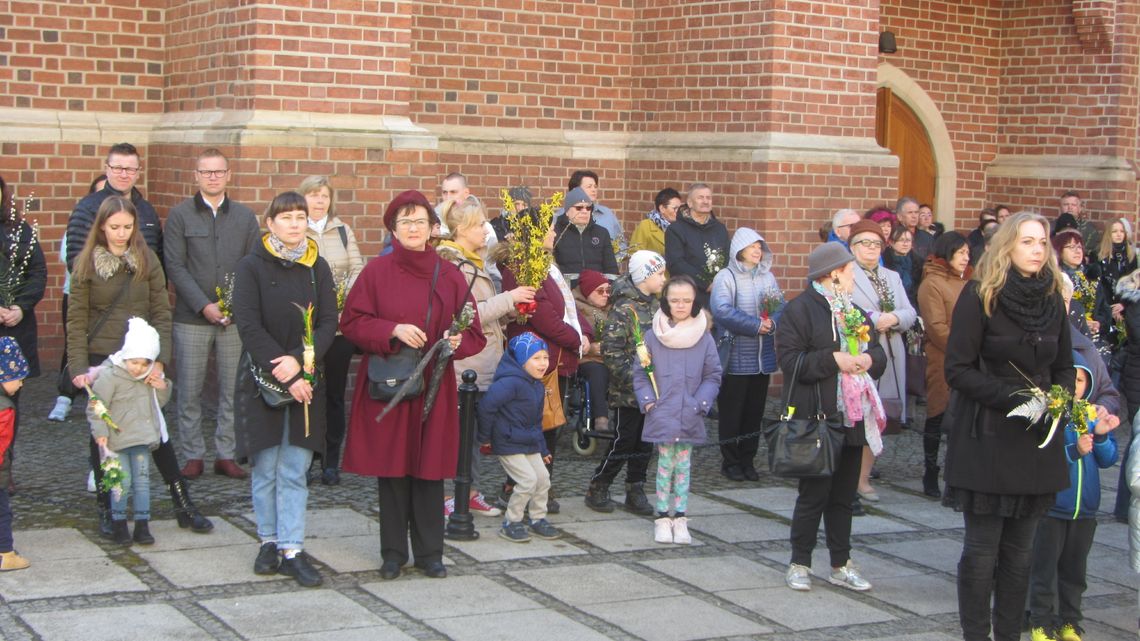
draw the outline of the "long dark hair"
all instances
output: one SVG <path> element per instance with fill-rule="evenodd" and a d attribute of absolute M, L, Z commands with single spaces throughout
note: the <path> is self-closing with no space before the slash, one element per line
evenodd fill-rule
<path fill-rule="evenodd" d="M 78 280 L 89 278 L 94 272 L 94 252 L 97 245 L 108 250 L 108 245 L 103 227 L 110 217 L 118 213 L 127 213 L 133 218 L 135 223 L 129 242 L 129 251 L 136 257 L 138 268 L 133 277 L 137 281 L 149 279 L 150 253 L 142 234 L 136 209 L 128 197 L 114 195 L 104 200 L 97 212 L 84 246 L 74 263 L 73 276 Z"/>

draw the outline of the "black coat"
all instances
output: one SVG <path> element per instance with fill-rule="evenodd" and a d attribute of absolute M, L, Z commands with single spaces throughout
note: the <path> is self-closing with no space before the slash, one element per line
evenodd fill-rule
<path fill-rule="evenodd" d="M 616 278 L 619 274 L 618 268 L 610 234 L 603 226 L 597 224 L 592 218 L 582 231 L 578 230 L 577 226 L 570 223 L 567 216 L 563 214 L 555 223 L 555 239 L 554 255 L 555 261 L 563 273 L 577 275 L 585 269 L 593 270 L 606 275 L 611 279 Z"/>
<path fill-rule="evenodd" d="M 791 405 L 797 408 L 796 417 L 809 416 L 817 406 L 816 389 L 818 383 L 823 412 L 830 417 L 838 413 L 837 380 L 839 369 L 833 354 L 845 348 L 834 322 L 834 318 L 827 300 L 810 286 L 805 291 L 786 304 L 775 334 L 778 363 L 786 381 L 790 381 L 799 355 L 805 354 L 799 370 L 796 388 L 792 392 Z M 870 321 L 871 339 L 867 352 L 871 356 L 872 364 L 868 372 L 874 380 L 882 376 L 889 361 Z M 859 430 L 848 430 L 847 445 L 862 444 L 864 437 Z"/>
<path fill-rule="evenodd" d="M 945 478 L 951 487 L 992 494 L 1025 496 L 1049 494 L 1065 489 L 1069 484 L 1062 425 L 1046 449 L 1037 448 L 1046 432 L 1038 426 L 1028 429 L 1025 418 L 1008 418 L 1006 414 L 1026 400 L 1018 391 L 1034 385 L 1046 391 L 1055 383 L 1072 393 L 1075 377 L 1070 333 L 1060 294 L 1054 295 L 1056 305 L 1060 308 L 1053 323 L 1039 334 L 1029 334 L 998 306 L 988 319 L 984 313 L 976 282 L 970 282 L 964 289 L 954 308 L 945 359 L 945 374 L 949 386 L 979 405 L 976 423 L 966 417 L 942 428 L 949 432 Z M 1015 370 L 1014 365 L 1033 380 L 1030 384 Z M 986 370 L 979 367 L 979 356 Z"/>
<path fill-rule="evenodd" d="M 321 373 L 323 357 L 335 338 L 338 322 L 335 290 L 331 271 L 324 259 L 316 256 L 316 243 L 306 238 L 313 260 L 311 268 L 303 264 L 305 258 L 295 263 L 283 260 L 267 251 L 264 239 L 256 245 L 252 253 L 242 258 L 237 264 L 233 294 L 233 315 L 244 349 L 267 374 L 274 368 L 271 360 L 283 355 L 291 355 L 303 364 L 301 312 L 294 304 L 315 306 L 313 323 L 314 345 L 318 375 L 313 400 L 309 407 L 309 436 L 305 437 L 304 414 L 300 404 L 292 403 L 281 409 L 270 409 L 258 396 L 255 382 L 247 369 L 239 369 L 234 400 L 235 410 L 235 432 L 238 457 L 245 458 L 265 449 L 281 444 L 283 422 L 288 408 L 289 444 L 323 453 L 325 449 L 325 397 Z"/>
<path fill-rule="evenodd" d="M 1134 279 L 1121 279 L 1117 289 L 1120 302 L 1124 304 L 1124 317 L 1128 338 L 1124 346 L 1125 356 L 1120 378 L 1122 392 L 1127 402 L 1128 416 L 1121 416 L 1122 423 L 1131 425 L 1131 419 L 1140 406 L 1140 290 L 1132 286 Z"/>
<path fill-rule="evenodd" d="M 710 271 L 707 267 L 706 245 L 710 250 L 719 250 L 724 259 L 720 266 L 725 268 L 732 257 L 728 256 L 729 248 L 728 228 L 713 215 L 703 224 L 695 222 L 685 204 L 679 211 L 675 222 L 669 226 L 665 233 L 665 254 L 666 266 L 670 274 L 674 276 L 684 274 L 693 278 L 698 284 L 697 296 L 703 307 L 707 307 L 709 302 L 709 287 L 718 270 Z"/>
<path fill-rule="evenodd" d="M 74 261 L 82 251 L 96 217 L 97 212 L 104 200 L 114 195 L 125 195 L 113 189 L 108 181 L 103 189 L 89 194 L 79 201 L 70 215 L 67 227 L 66 261 L 69 271 L 73 268 Z M 142 195 L 137 188 L 132 188 L 129 196 L 138 213 L 138 226 L 148 246 L 158 257 L 160 264 L 164 264 L 164 242 L 160 220 L 154 208 Z"/>
<path fill-rule="evenodd" d="M 19 264 L 26 260 L 26 266 L 16 280 L 23 283 L 17 290 L 13 303 L 19 306 L 23 312 L 23 317 L 17 325 L 10 327 L 0 325 L 0 335 L 11 336 L 16 340 L 29 364 L 29 378 L 40 376 L 40 366 L 38 354 L 38 333 L 35 312 L 35 307 L 42 299 L 46 290 L 47 272 L 45 256 L 38 241 L 33 242 L 31 227 L 25 222 L 21 222 L 18 227 L 0 226 L 0 265 L 6 266 L 12 262 Z"/>

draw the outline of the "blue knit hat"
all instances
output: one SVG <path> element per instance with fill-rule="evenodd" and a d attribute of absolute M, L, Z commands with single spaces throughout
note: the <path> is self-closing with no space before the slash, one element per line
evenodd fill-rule
<path fill-rule="evenodd" d="M 540 351 L 549 351 L 546 342 L 533 333 L 529 332 L 518 335 L 509 341 L 508 348 L 515 361 L 521 365 L 525 363 L 535 354 Z"/>
<path fill-rule="evenodd" d="M 9 336 L 0 336 L 0 383 L 25 379 L 29 373 L 29 365 L 16 340 Z"/>

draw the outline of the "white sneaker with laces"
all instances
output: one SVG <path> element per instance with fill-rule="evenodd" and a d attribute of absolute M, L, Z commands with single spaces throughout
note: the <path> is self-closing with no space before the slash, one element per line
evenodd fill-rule
<path fill-rule="evenodd" d="M 839 568 L 833 568 L 829 578 L 830 583 L 849 589 L 856 591 L 866 591 L 872 588 L 871 584 L 862 577 L 859 570 L 850 559 L 845 565 Z"/>
<path fill-rule="evenodd" d="M 785 577 L 786 585 L 790 588 L 797 591 L 811 591 L 810 569 L 806 566 L 793 563 L 790 564 Z"/>
<path fill-rule="evenodd" d="M 654 540 L 658 543 L 674 543 L 673 526 L 673 520 L 668 517 L 662 517 L 655 520 Z"/>
<path fill-rule="evenodd" d="M 66 420 L 71 408 L 72 400 L 65 396 L 57 396 L 55 405 L 48 416 L 48 421 L 59 422 L 63 422 Z"/>
<path fill-rule="evenodd" d="M 687 527 L 687 517 L 678 517 L 673 519 L 672 525 L 673 529 L 673 543 L 685 545 L 691 544 L 692 540 Z"/>
<path fill-rule="evenodd" d="M 96 492 L 96 485 L 93 470 L 89 472 L 87 479 L 86 491 L 90 493 Z"/>

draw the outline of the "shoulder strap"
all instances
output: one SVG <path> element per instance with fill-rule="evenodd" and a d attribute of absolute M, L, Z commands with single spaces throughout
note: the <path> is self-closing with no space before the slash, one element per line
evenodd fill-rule
<path fill-rule="evenodd" d="M 338 232 L 343 246 L 347 251 L 348 242 L 347 229 L 342 225 L 337 227 Z"/>
<path fill-rule="evenodd" d="M 797 358 L 793 369 L 793 373 L 791 379 L 785 382 L 785 388 L 783 394 L 783 399 L 784 409 L 781 415 L 781 420 L 790 420 L 795 412 L 796 408 L 791 405 L 792 392 L 798 383 L 798 373 L 805 355 L 804 353 L 800 353 Z M 815 386 L 816 398 L 816 414 L 815 418 L 824 418 L 822 406 L 822 397 L 819 383 L 817 382 Z"/>
<path fill-rule="evenodd" d="M 124 262 L 124 270 L 126 277 L 123 285 L 117 293 L 111 304 L 89 328 L 87 334 L 87 339 L 89 343 L 91 338 L 97 335 L 98 333 L 108 320 L 111 313 L 119 304 L 129 288 L 134 274 L 129 270 Z"/>

